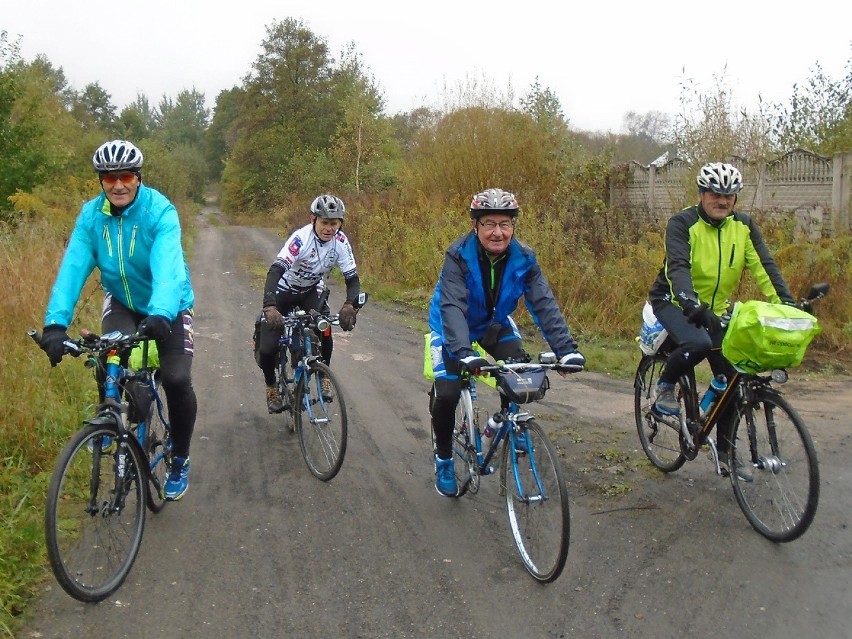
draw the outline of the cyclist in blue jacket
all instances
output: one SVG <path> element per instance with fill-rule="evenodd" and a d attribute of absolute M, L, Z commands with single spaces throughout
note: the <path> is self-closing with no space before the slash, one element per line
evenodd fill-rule
<path fill-rule="evenodd" d="M 515 221 L 520 208 L 514 194 L 495 188 L 474 195 L 471 204 L 472 231 L 458 240 L 448 249 L 429 309 L 432 363 L 435 376 L 434 393 L 430 406 L 436 447 L 435 454 L 436 489 L 442 496 L 455 497 L 458 491 L 451 446 L 456 409 L 461 393 L 460 373 L 463 368 L 473 373 L 489 362 L 473 351 L 472 342 L 477 341 L 494 359 L 515 361 L 530 357 L 523 349 L 520 333 L 510 315 L 523 297 L 532 317 L 562 365 L 573 366 L 580 370 L 585 364 L 552 292 L 532 250 L 514 238 Z"/>
<path fill-rule="evenodd" d="M 142 152 L 128 140 L 112 140 L 101 145 L 91 158 L 104 192 L 83 205 L 77 219 L 48 302 L 41 345 L 54 367 L 61 361 L 69 324 L 85 283 L 94 269 L 98 268 L 105 293 L 101 328 L 104 333 L 116 330 L 131 334 L 137 331 L 156 340 L 160 359 L 162 385 L 167 398 L 173 443 L 171 470 L 165 486 L 165 497 L 170 500 L 180 499 L 188 488 L 189 448 L 197 411 L 197 401 L 191 378 L 194 344 L 192 325 L 193 292 L 181 242 L 181 230 L 177 210 L 163 194 L 141 183 Z"/>

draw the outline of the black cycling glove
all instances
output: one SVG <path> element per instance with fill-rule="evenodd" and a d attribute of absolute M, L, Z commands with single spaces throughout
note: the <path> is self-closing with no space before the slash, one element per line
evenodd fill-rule
<path fill-rule="evenodd" d="M 720 319 L 704 302 L 696 306 L 691 306 L 683 309 L 683 312 L 689 322 L 698 327 L 702 327 L 713 333 L 717 332 L 721 330 L 721 324 Z"/>
<path fill-rule="evenodd" d="M 45 327 L 39 344 L 49 358 L 52 367 L 59 364 L 65 352 L 65 348 L 63 342 L 70 339 L 66 331 L 66 327 L 58 325 L 53 325 Z"/>
<path fill-rule="evenodd" d="M 139 326 L 138 330 L 140 334 L 153 339 L 159 342 L 166 340 L 171 334 L 171 324 L 169 320 L 163 316 L 159 315 L 151 315 L 142 320 Z"/>

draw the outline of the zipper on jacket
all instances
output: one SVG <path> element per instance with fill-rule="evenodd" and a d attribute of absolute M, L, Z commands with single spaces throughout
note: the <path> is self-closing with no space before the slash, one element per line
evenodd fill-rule
<path fill-rule="evenodd" d="M 732 246 L 730 258 L 729 263 L 729 267 L 732 267 L 735 255 L 735 250 L 736 246 L 734 243 Z"/>
<path fill-rule="evenodd" d="M 129 256 L 132 257 L 134 253 L 135 244 L 138 225 L 134 225 L 132 230 L 129 251 Z"/>

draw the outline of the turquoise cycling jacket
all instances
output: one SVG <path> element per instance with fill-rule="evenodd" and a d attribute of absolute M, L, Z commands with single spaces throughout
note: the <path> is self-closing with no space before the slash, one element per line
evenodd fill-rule
<path fill-rule="evenodd" d="M 177 210 L 165 196 L 153 188 L 140 184 L 135 200 L 118 216 L 111 215 L 109 202 L 104 193 L 84 204 L 77 219 L 58 273 L 46 311 L 45 326 L 58 325 L 66 327 L 70 324 L 74 309 L 87 279 L 96 266 L 100 272 L 102 287 L 129 310 L 144 315 L 162 315 L 172 322 L 180 312 L 194 306 L 194 295 L 181 243 L 181 230 Z"/>

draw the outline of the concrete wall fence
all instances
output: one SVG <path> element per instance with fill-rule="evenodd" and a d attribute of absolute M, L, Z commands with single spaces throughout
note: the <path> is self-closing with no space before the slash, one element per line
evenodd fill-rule
<path fill-rule="evenodd" d="M 822 156 L 803 149 L 795 149 L 767 162 L 751 162 L 738 156 L 723 160 L 737 166 L 743 174 L 744 187 L 739 196 L 736 209 L 748 213 L 793 217 L 797 230 L 812 240 L 849 233 L 852 204 L 852 153 L 837 153 L 830 157 Z M 644 166 L 634 162 L 619 166 L 610 188 L 610 206 L 620 208 L 649 223 L 662 225 L 674 213 L 697 202 L 696 166 L 678 157 L 659 165 Z"/>

